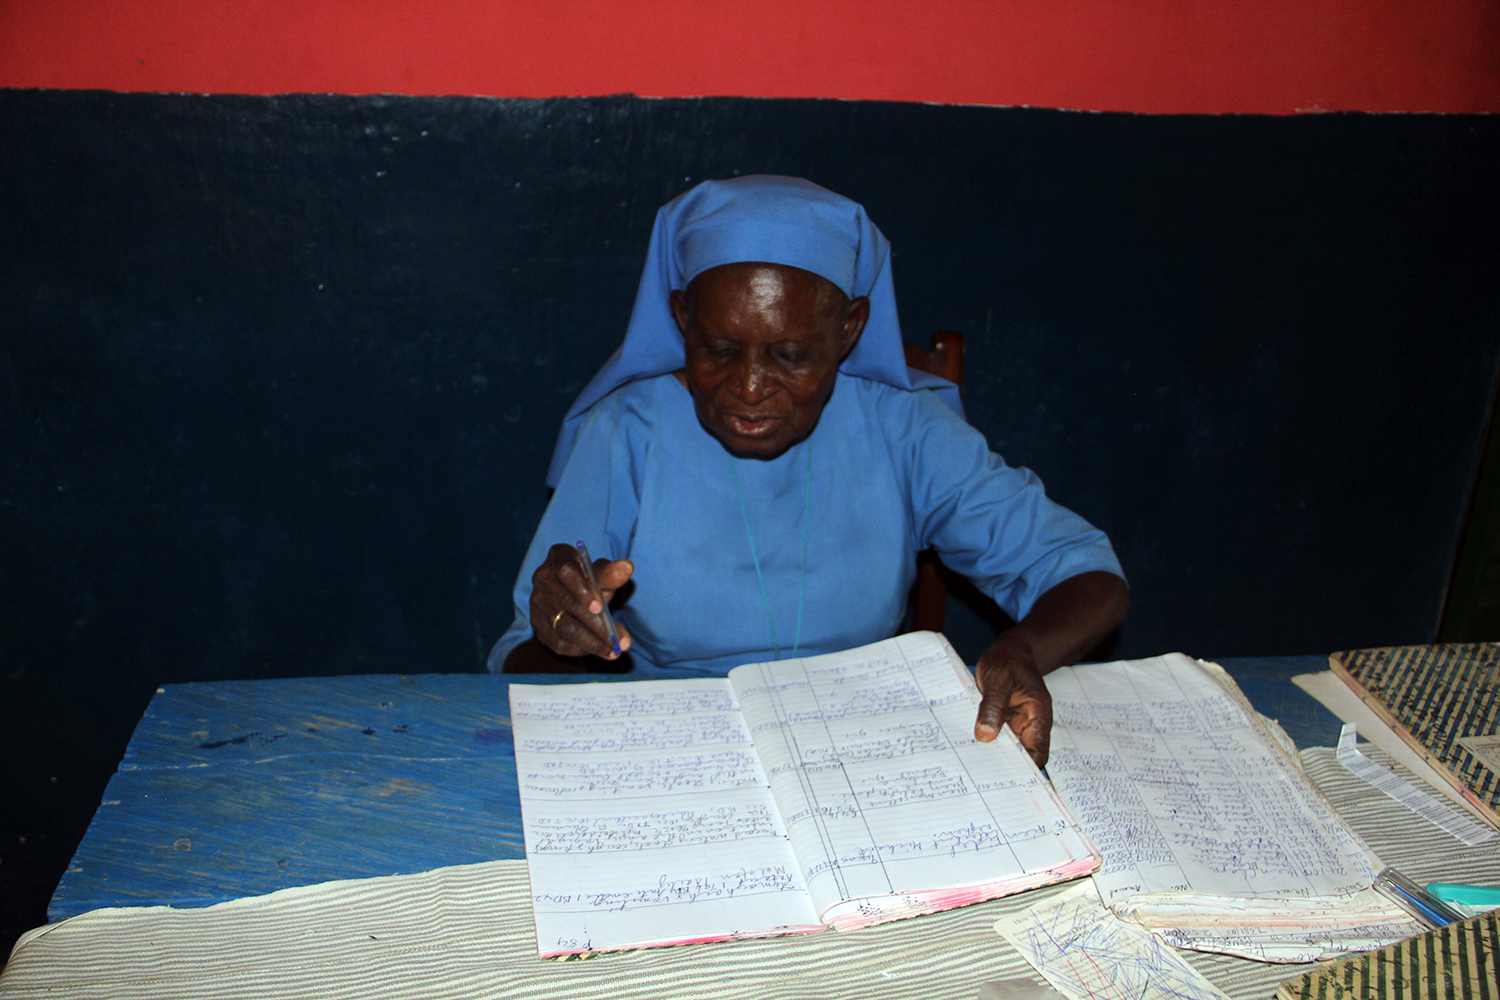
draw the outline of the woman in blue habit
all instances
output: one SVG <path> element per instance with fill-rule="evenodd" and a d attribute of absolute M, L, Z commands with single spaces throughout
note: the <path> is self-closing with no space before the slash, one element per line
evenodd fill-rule
<path fill-rule="evenodd" d="M 801 178 L 753 176 L 699 184 L 659 210 L 625 341 L 577 399 L 565 418 L 547 479 L 556 491 L 538 527 L 514 590 L 516 619 L 489 656 L 493 672 L 577 669 L 559 657 L 615 658 L 600 611 L 627 582 L 634 584 L 615 616 L 636 677 L 722 675 L 738 664 L 832 652 L 891 637 L 903 621 L 918 551 L 930 546 L 1017 620 L 979 657 L 977 739 L 992 740 L 1007 721 L 1039 764 L 1046 759 L 1052 707 L 1042 675 L 1083 655 L 1124 619 L 1129 597 L 1118 561 L 1105 535 L 1045 496 L 1041 482 L 1027 470 L 1009 467 L 963 419 L 955 386 L 905 366 L 886 241 L 859 205 Z M 594 555 L 598 590 L 591 587 L 573 544 L 580 539 Z"/>

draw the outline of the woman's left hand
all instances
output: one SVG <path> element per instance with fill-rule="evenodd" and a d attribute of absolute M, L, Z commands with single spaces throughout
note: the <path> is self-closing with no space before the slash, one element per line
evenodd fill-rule
<path fill-rule="evenodd" d="M 1044 767 L 1048 759 L 1053 718 L 1051 697 L 1029 646 L 1008 632 L 1001 635 L 981 656 L 976 667 L 976 680 L 982 696 L 975 728 L 976 739 L 988 743 L 997 737 L 1001 727 L 1008 723 L 1039 767 Z"/>
<path fill-rule="evenodd" d="M 1074 663 L 1101 642 L 1124 618 L 1129 606 L 1129 591 L 1123 579 L 1109 572 L 1090 571 L 1065 579 L 1041 595 L 1023 620 L 1001 634 L 980 657 L 975 674 L 982 698 L 975 726 L 975 738 L 982 743 L 996 739 L 1002 726 L 1008 723 L 1038 766 L 1043 768 L 1048 760 L 1053 719 L 1052 700 L 1042 676 L 1061 665 Z"/>

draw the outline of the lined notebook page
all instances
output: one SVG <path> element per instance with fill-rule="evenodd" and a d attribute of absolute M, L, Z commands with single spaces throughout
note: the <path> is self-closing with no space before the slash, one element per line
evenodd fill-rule
<path fill-rule="evenodd" d="M 728 680 L 709 678 L 558 686 L 510 685 L 516 761 L 540 952 L 541 956 L 821 928 Z"/>
<path fill-rule="evenodd" d="M 1227 897 L 1340 897 L 1368 887 L 1375 876 L 1367 854 L 1282 751 L 1270 745 L 1257 724 L 1204 666 L 1179 653 L 1152 659 L 1064 668 L 1047 676 L 1055 717 L 1049 772 L 1060 794 L 1104 855 L 1104 865 L 1095 878 L 1107 905 L 1140 893 L 1194 893 Z"/>
<path fill-rule="evenodd" d="M 943 638 L 919 632 L 840 654 L 735 668 L 730 674 L 818 911 L 828 922 L 857 924 L 904 915 L 891 909 L 929 910 L 971 902 L 1000 892 L 964 893 L 964 887 L 1014 880 L 1018 889 L 1088 873 L 1098 862 L 1009 730 L 994 744 L 978 744 L 972 737 L 977 696 L 971 677 Z M 842 916 L 827 912 L 841 901 L 897 895 L 890 903 L 868 902 Z M 936 892 L 948 898 L 904 899 L 900 895 Z"/>

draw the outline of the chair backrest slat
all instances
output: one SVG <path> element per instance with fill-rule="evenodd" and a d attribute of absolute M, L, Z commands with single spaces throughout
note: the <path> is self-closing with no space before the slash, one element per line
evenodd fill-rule
<path fill-rule="evenodd" d="M 931 549 L 918 554 L 918 573 L 914 597 L 913 629 L 941 632 L 944 626 L 946 601 L 948 590 L 943 574 L 948 572 Z M 964 338 L 960 332 L 944 330 L 934 333 L 930 351 L 912 343 L 903 344 L 907 366 L 947 379 L 962 388 L 965 353 Z"/>

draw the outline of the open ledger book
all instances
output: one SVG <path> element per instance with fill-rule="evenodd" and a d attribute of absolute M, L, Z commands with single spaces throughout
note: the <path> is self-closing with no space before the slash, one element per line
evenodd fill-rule
<path fill-rule="evenodd" d="M 544 956 L 858 927 L 964 905 L 1089 874 L 1100 859 L 1008 728 L 993 744 L 977 744 L 972 734 L 979 694 L 967 669 L 942 636 L 916 632 L 843 653 L 738 667 L 722 678 L 547 686 L 510 685 L 517 769 L 540 955 Z"/>

